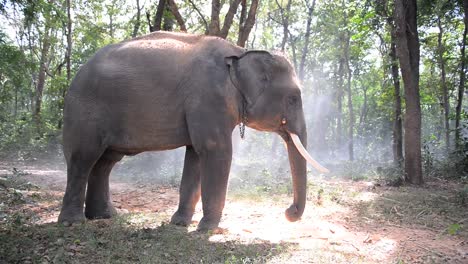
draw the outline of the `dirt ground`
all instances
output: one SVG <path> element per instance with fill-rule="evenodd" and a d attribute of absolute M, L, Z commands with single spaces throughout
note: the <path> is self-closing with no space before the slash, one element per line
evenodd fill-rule
<path fill-rule="evenodd" d="M 468 206 L 460 195 L 463 184 L 432 179 L 423 187 L 389 187 L 366 181 L 357 182 L 338 179 L 320 179 L 310 178 L 308 204 L 301 220 L 294 223 L 286 222 L 284 211 L 292 200 L 291 195 L 266 193 L 254 195 L 236 191 L 229 193 L 219 231 L 203 235 L 194 231 L 202 215 L 200 205 L 196 211 L 193 224 L 187 228 L 173 227 L 167 223 L 177 206 L 178 192 L 176 187 L 120 181 L 113 179 L 111 185 L 112 199 L 121 216 L 112 220 L 89 221 L 81 227 L 65 228 L 58 226 L 56 222 L 66 182 L 64 167 L 56 167 L 49 164 L 31 165 L 11 163 L 0 163 L 0 178 L 12 180 L 21 179 L 23 188 L 12 186 L 7 183 L 0 186 L 4 195 L 18 193 L 24 201 L 17 204 L 1 200 L 0 232 L 0 252 L 6 262 L 29 263 L 92 263 L 98 262 L 118 263 L 281 263 L 468 263 Z M 124 226 L 125 230 L 119 232 L 116 242 L 106 233 Z M 122 246 L 132 248 L 130 253 L 119 247 L 122 239 L 128 242 Z M 11 219 L 11 215 L 22 215 L 26 220 Z M 97 249 L 107 251 L 93 256 Z M 93 234 L 86 236 L 82 233 L 88 231 Z"/>

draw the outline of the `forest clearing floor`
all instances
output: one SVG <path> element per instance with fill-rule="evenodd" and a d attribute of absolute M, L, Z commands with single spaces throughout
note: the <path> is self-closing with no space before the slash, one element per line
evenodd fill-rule
<path fill-rule="evenodd" d="M 170 217 L 177 207 L 178 191 L 176 187 L 134 182 L 130 183 L 116 179 L 111 180 L 112 199 L 119 212 L 118 216 L 110 220 L 96 220 L 66 228 L 56 223 L 66 182 L 66 174 L 63 168 L 48 164 L 24 165 L 31 163 L 0 162 L 0 263 L 468 263 L 468 199 L 461 183 L 434 179 L 429 179 L 424 187 L 390 187 L 369 181 L 356 181 L 310 177 L 307 206 L 301 220 L 294 223 L 287 222 L 283 213 L 292 200 L 292 194 L 280 193 L 274 194 L 252 187 L 256 191 L 244 190 L 233 190 L 229 192 L 219 230 L 205 234 L 195 232 L 196 226 L 202 215 L 200 204 L 196 211 L 193 224 L 186 228 L 168 224 Z"/>

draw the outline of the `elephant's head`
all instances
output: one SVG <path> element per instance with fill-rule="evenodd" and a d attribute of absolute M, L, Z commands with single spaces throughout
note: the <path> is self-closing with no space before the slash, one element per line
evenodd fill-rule
<path fill-rule="evenodd" d="M 307 183 L 306 160 L 312 163 L 315 168 L 322 172 L 328 171 L 310 157 L 305 148 L 307 144 L 307 132 L 302 103 L 300 86 L 293 68 L 289 61 L 281 55 L 273 55 L 264 51 L 248 51 L 239 57 L 233 56 L 226 58 L 226 62 L 229 67 L 231 80 L 244 98 L 246 116 L 248 120 L 247 125 L 258 130 L 276 132 L 284 139 L 287 145 L 293 182 L 294 198 L 293 204 L 286 211 L 286 218 L 290 221 L 297 221 L 302 215 L 305 207 Z"/>

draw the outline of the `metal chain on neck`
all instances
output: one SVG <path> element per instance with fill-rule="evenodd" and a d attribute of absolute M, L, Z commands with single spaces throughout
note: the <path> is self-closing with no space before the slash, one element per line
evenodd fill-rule
<path fill-rule="evenodd" d="M 241 123 L 239 125 L 240 135 L 241 139 L 245 139 L 245 127 L 248 121 L 246 111 L 246 102 L 244 98 L 242 101 L 242 110 Z"/>

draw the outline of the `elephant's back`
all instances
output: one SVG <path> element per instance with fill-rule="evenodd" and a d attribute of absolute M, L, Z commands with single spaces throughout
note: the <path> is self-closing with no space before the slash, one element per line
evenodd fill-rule
<path fill-rule="evenodd" d="M 182 33 L 156 32 L 116 44 L 108 45 L 100 50 L 85 64 L 81 68 L 75 77 L 69 89 L 67 97 L 102 99 L 107 100 L 109 94 L 126 96 L 130 93 L 135 93 L 147 96 L 164 93 L 171 89 L 177 89 L 174 84 L 180 85 L 188 81 L 195 70 L 212 67 L 225 67 L 224 58 L 228 56 L 240 55 L 244 50 L 218 37 L 204 36 Z"/>
<path fill-rule="evenodd" d="M 218 85 L 222 85 L 225 76 L 214 76 L 218 72 L 226 67 L 223 59 L 227 56 L 238 55 L 244 50 L 220 38 L 176 33 L 160 32 L 115 44 L 108 45 L 100 50 L 85 64 L 81 68 L 72 82 L 65 99 L 66 111 L 76 112 L 92 110 L 100 115 L 125 115 L 129 112 L 136 113 L 144 113 L 145 109 L 167 111 L 167 108 L 183 107 L 176 102 L 184 102 L 180 99 L 197 93 L 192 85 L 205 76 Z"/>

